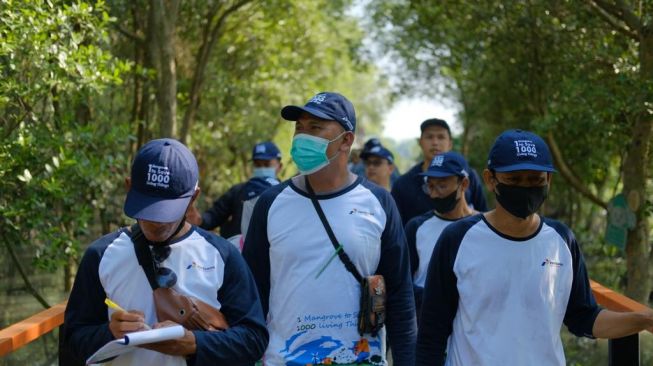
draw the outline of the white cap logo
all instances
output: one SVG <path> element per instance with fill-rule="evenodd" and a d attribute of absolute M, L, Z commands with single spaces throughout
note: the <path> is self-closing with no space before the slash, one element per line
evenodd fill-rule
<path fill-rule="evenodd" d="M 438 155 L 436 156 L 435 156 L 431 164 L 431 166 L 436 166 L 441 167 L 444 161 L 444 156 L 442 155 Z"/>
<path fill-rule="evenodd" d="M 309 102 L 310 103 L 320 104 L 326 100 L 326 94 L 318 94 L 314 96 Z"/>
<path fill-rule="evenodd" d="M 163 188 L 169 188 L 170 174 L 168 167 L 152 164 L 148 164 L 148 168 L 146 185 Z"/>
<path fill-rule="evenodd" d="M 261 144 L 256 146 L 256 153 L 264 153 L 266 152 L 266 148 L 265 145 Z"/>
<path fill-rule="evenodd" d="M 529 140 L 515 140 L 516 156 L 519 157 L 524 157 L 528 156 L 537 158 L 537 152 L 536 147 L 533 141 Z"/>

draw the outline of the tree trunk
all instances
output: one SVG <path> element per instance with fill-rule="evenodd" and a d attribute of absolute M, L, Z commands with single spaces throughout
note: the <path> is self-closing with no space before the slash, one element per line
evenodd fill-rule
<path fill-rule="evenodd" d="M 626 292 L 628 296 L 640 302 L 647 303 L 651 288 L 651 279 L 649 266 L 652 261 L 651 246 L 648 239 L 648 218 L 645 211 L 646 205 L 646 190 L 647 172 L 650 166 L 649 155 L 653 133 L 653 116 L 646 111 L 638 115 L 632 130 L 632 141 L 627 151 L 627 155 L 624 163 L 623 174 L 624 192 L 631 207 L 635 211 L 636 223 L 635 227 L 629 231 L 626 245 L 628 282 Z M 651 27 L 643 27 L 640 36 L 639 54 L 642 80 L 647 81 L 653 80 L 653 33 Z M 641 102 L 653 102 L 651 95 L 645 95 Z"/>
<path fill-rule="evenodd" d="M 207 12 L 206 20 L 206 24 L 203 30 L 203 37 L 201 46 L 196 57 L 196 63 L 192 80 L 188 107 L 185 112 L 182 123 L 180 134 L 180 141 L 187 143 L 193 124 L 195 116 L 200 104 L 202 86 L 206 67 L 209 61 L 210 55 L 222 33 L 227 18 L 252 0 L 240 0 L 227 9 L 218 17 L 217 16 L 222 4 L 217 4 Z"/>
<path fill-rule="evenodd" d="M 158 137 L 175 137 L 176 129 L 177 99 L 176 101 L 177 88 L 175 54 L 175 29 L 179 6 L 179 0 L 150 0 L 150 14 L 148 34 L 148 44 L 150 60 L 157 73 L 156 93 L 159 121 L 159 128 Z"/>

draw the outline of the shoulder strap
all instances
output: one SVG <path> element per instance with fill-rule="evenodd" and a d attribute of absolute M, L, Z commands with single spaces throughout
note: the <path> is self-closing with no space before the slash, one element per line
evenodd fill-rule
<path fill-rule="evenodd" d="M 148 247 L 149 245 L 146 238 L 143 233 L 138 224 L 131 225 L 131 239 L 133 243 L 137 259 L 145 274 L 152 289 L 155 290 L 159 287 L 156 281 L 154 264 L 152 254 Z"/>
<path fill-rule="evenodd" d="M 354 277 L 359 283 L 363 283 L 363 278 L 351 260 L 337 240 L 330 226 L 310 184 L 307 176 L 305 176 L 305 184 L 312 203 L 329 237 L 334 248 L 345 267 Z"/>

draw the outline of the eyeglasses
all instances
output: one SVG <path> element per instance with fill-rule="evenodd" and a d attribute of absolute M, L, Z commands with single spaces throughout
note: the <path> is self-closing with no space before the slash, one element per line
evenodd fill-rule
<path fill-rule="evenodd" d="M 170 256 L 171 250 L 170 246 L 167 245 L 163 246 L 155 246 L 157 245 L 151 247 L 151 250 L 154 263 L 156 278 L 157 283 L 159 287 L 166 288 L 170 288 L 174 286 L 177 282 L 177 276 L 175 272 L 169 268 L 161 266 L 161 263 Z"/>
<path fill-rule="evenodd" d="M 425 176 L 424 182 L 422 185 L 422 190 L 426 195 L 431 196 L 432 193 L 439 193 L 439 194 L 452 192 L 450 183 L 441 183 L 429 184 L 428 180 Z M 457 184 L 455 190 L 459 188 L 462 180 L 458 178 Z"/>

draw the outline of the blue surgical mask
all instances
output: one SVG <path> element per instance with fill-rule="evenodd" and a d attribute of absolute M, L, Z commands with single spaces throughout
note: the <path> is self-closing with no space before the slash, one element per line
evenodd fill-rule
<path fill-rule="evenodd" d="M 253 170 L 253 175 L 254 177 L 267 178 L 275 178 L 276 176 L 276 168 L 274 167 L 255 167 Z"/>
<path fill-rule="evenodd" d="M 301 174 L 307 175 L 318 171 L 328 165 L 331 160 L 335 159 L 338 153 L 333 157 L 329 158 L 326 153 L 329 143 L 337 140 L 347 132 L 345 131 L 332 140 L 330 140 L 306 134 L 298 134 L 294 136 L 291 149 L 291 155 Z"/>

